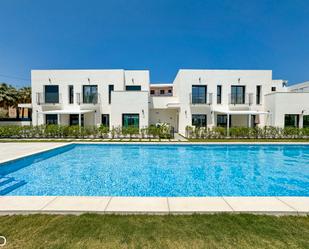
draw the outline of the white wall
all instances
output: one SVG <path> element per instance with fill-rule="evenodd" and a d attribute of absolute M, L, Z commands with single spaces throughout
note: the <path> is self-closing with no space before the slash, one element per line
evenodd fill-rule
<path fill-rule="evenodd" d="M 265 111 L 265 102 L 264 95 L 271 92 L 271 87 L 275 86 L 277 91 L 286 91 L 282 84 L 283 80 L 272 80 L 272 70 L 179 70 L 174 82 L 174 96 L 178 97 L 180 102 L 179 127 L 180 133 L 185 134 L 185 128 L 187 125 L 191 125 L 191 120 L 192 114 L 207 114 L 207 123 L 209 127 L 215 125 L 214 112 L 217 109 L 223 109 L 227 110 L 231 109 Z M 246 85 L 246 93 L 253 93 L 253 104 L 244 106 L 231 106 L 228 102 L 231 91 L 231 85 Z M 190 105 L 190 94 L 192 91 L 192 85 L 207 85 L 207 92 L 213 94 L 212 99 L 213 100 L 212 105 L 199 105 L 202 107 L 197 107 L 197 105 Z M 257 105 L 256 102 L 256 85 L 262 85 L 262 93 L 261 104 Z M 216 96 L 217 92 L 217 85 L 222 85 L 222 100 L 221 104 L 217 104 L 217 100 Z M 266 122 L 265 118 L 261 115 L 260 120 L 262 125 Z"/>
<path fill-rule="evenodd" d="M 101 114 L 110 114 L 110 118 L 112 118 L 111 105 L 109 102 L 109 93 L 108 89 L 109 85 L 114 85 L 114 91 L 125 91 L 125 85 L 141 85 L 142 91 L 149 91 L 149 71 L 130 71 L 119 69 L 113 70 L 32 70 L 31 73 L 32 91 L 33 115 L 33 124 L 45 124 L 45 119 L 43 114 L 37 114 L 43 111 L 52 110 L 69 109 L 96 110 L 95 114 L 92 113 L 85 115 L 85 125 L 93 125 L 93 121 L 94 119 L 97 126 L 101 123 Z M 44 85 L 59 85 L 60 104 L 51 104 L 37 105 L 36 100 L 36 93 L 40 93 L 44 92 Z M 99 104 L 85 104 L 77 105 L 76 93 L 80 93 L 82 98 L 83 85 L 98 85 L 99 100 Z M 69 104 L 69 85 L 74 85 L 74 104 Z M 117 102 L 118 98 L 112 98 L 112 102 Z M 68 121 L 68 117 L 63 117 L 64 121 Z M 148 105 L 148 100 L 145 104 Z"/>
<path fill-rule="evenodd" d="M 276 93 L 272 93 L 265 96 L 266 102 L 265 108 L 271 112 L 271 125 L 273 126 L 284 127 L 284 120 L 285 114 L 290 114 L 309 115 L 309 92 L 280 92 Z"/>
<path fill-rule="evenodd" d="M 110 123 L 111 127 L 122 126 L 122 114 L 139 114 L 139 124 L 140 128 L 148 126 L 149 122 L 149 93 L 148 91 L 116 91 L 112 93 L 112 100 L 114 99 L 118 101 L 112 101 L 111 110 L 112 115 L 110 117 Z"/>
<path fill-rule="evenodd" d="M 172 126 L 176 129 L 177 129 L 177 117 L 178 111 L 175 109 L 151 109 L 149 114 L 150 120 L 149 119 L 149 124 L 166 123 L 171 125 Z"/>

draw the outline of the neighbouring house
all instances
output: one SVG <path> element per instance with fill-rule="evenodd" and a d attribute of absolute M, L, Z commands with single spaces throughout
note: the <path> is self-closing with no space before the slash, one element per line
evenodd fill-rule
<path fill-rule="evenodd" d="M 273 126 L 284 127 L 288 126 L 301 127 L 309 127 L 309 82 L 288 86 L 286 81 L 272 79 L 272 70 L 179 70 L 173 83 L 151 84 L 148 70 L 32 70 L 31 74 L 32 96 L 32 125 L 49 124 L 74 125 L 104 125 L 112 127 L 133 125 L 140 128 L 159 123 L 167 123 L 174 127 L 175 131 L 185 135 L 186 126 L 212 127 L 217 126 L 229 127 L 240 126 L 252 127 L 257 126 Z"/>

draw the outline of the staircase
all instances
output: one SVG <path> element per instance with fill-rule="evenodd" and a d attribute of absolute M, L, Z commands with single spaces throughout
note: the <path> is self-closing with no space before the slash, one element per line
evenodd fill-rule
<path fill-rule="evenodd" d="M 14 177 L 10 177 L 0 176 L 0 196 L 3 195 L 5 195 L 16 189 L 25 184 L 27 183 L 23 180 L 20 181 L 15 179 Z"/>

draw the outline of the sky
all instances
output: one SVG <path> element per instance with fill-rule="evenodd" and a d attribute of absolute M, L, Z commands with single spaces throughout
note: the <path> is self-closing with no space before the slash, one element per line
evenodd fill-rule
<path fill-rule="evenodd" d="M 115 0 L 0 0 L 0 82 L 6 82 L 16 86 L 30 85 L 30 69 L 149 69 L 151 83 L 162 82 L 172 82 L 179 69 L 272 69 L 274 79 L 286 79 L 291 84 L 309 80 L 309 0 L 219 0 Z"/>

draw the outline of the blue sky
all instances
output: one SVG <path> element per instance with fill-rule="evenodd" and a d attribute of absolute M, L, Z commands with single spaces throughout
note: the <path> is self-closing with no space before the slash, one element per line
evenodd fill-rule
<path fill-rule="evenodd" d="M 7 82 L 18 86 L 30 84 L 30 69 L 108 69 L 113 68 L 136 69 L 150 69 L 152 82 L 171 82 L 180 68 L 231 69 L 272 69 L 274 78 L 287 79 L 291 83 L 309 80 L 309 0 L 276 0 L 272 1 L 236 0 L 191 1 L 175 0 L 115 0 L 109 1 L 93 0 L 0 0 L 0 82 Z"/>

